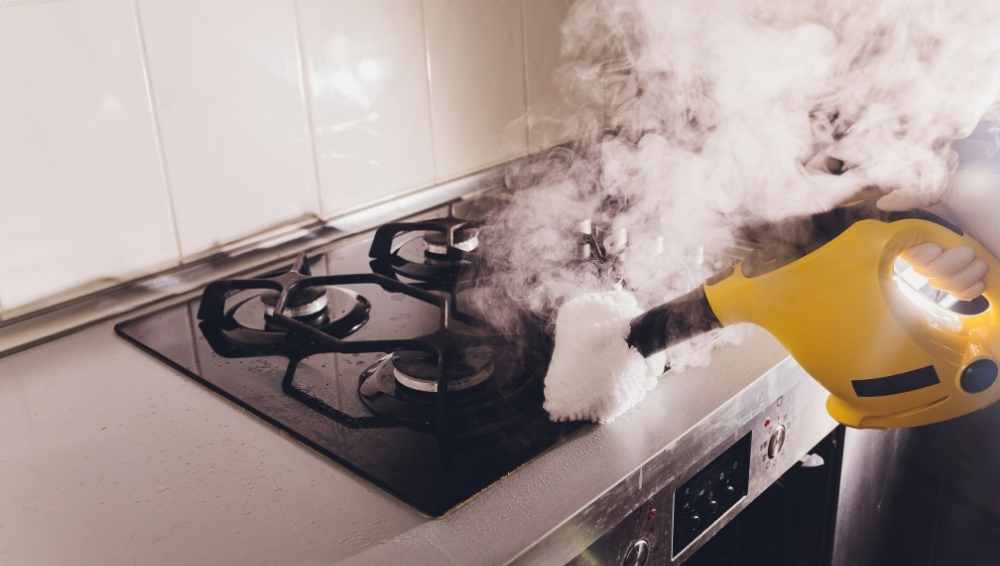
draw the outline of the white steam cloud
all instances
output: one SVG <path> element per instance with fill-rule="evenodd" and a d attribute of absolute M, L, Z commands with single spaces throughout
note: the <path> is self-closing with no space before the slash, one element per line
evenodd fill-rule
<path fill-rule="evenodd" d="M 487 252 L 497 269 L 494 290 L 538 312 L 548 312 L 570 296 L 614 286 L 620 275 L 648 307 L 692 289 L 733 257 L 738 226 L 827 210 L 867 189 L 894 194 L 888 198 L 929 204 L 940 198 L 957 163 L 949 143 L 969 134 L 982 120 L 992 118 L 1000 90 L 1000 2 L 964 0 L 577 0 L 562 27 L 563 65 L 558 75 L 568 104 L 577 109 L 573 147 L 560 149 L 512 174 L 512 183 L 522 189 L 484 231 L 494 236 Z M 614 271 L 576 260 L 575 226 L 587 218 L 629 231 L 629 248 Z M 673 365 L 703 362 L 709 337 L 674 350 Z"/>

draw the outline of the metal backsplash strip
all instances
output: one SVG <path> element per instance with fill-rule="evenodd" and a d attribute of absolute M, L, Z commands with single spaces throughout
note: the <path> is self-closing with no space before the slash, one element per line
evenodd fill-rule
<path fill-rule="evenodd" d="M 188 299 L 210 281 L 278 266 L 300 253 L 313 251 L 350 237 L 363 234 L 383 223 L 410 217 L 438 214 L 440 208 L 456 200 L 473 198 L 478 193 L 506 187 L 506 172 L 512 167 L 530 160 L 533 156 L 525 156 L 469 175 L 405 194 L 324 221 L 298 219 L 286 225 L 259 233 L 172 268 L 152 273 L 92 292 L 73 290 L 52 298 L 25 312 L 17 312 L 0 321 L 0 358 L 96 323 L 152 305 L 164 305 Z"/>

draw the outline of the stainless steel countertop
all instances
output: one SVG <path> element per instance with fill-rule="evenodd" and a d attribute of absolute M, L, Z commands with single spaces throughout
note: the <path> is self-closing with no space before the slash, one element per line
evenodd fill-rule
<path fill-rule="evenodd" d="M 351 564 L 499 564 L 509 561 L 621 481 L 704 417 L 763 375 L 782 388 L 804 375 L 775 341 L 760 330 L 752 330 L 741 345 L 720 348 L 709 367 L 668 375 L 643 404 L 611 425 L 599 426 L 531 461 L 442 518 L 430 520 L 336 464 L 279 434 L 276 430 L 116 337 L 111 320 L 0 360 L 0 554 L 0 564 L 332 564 L 345 559 Z"/>

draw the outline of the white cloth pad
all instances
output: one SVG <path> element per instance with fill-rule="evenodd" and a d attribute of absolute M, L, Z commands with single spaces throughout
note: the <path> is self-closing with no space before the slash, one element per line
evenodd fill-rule
<path fill-rule="evenodd" d="M 626 342 L 630 321 L 643 312 L 633 295 L 625 291 L 610 291 L 582 295 L 567 302 L 560 308 L 556 322 L 554 351 L 545 379 L 545 408 L 553 421 L 584 420 L 608 423 L 638 404 L 655 385 L 665 366 L 666 356 L 661 353 L 645 359 Z"/>

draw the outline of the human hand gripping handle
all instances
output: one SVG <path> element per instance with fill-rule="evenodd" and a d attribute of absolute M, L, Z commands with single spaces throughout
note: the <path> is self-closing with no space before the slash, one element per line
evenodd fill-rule
<path fill-rule="evenodd" d="M 920 275 L 927 277 L 931 285 L 937 289 L 944 291 L 963 301 L 970 301 L 981 295 L 985 290 L 988 267 L 985 261 L 977 256 L 972 247 L 962 246 L 946 249 L 935 243 L 927 242 L 905 250 L 902 256 Z"/>
<path fill-rule="evenodd" d="M 969 167 L 955 174 L 939 205 L 940 211 L 953 219 L 995 256 L 1000 252 L 1000 228 L 995 218 L 1000 212 L 1000 176 L 978 167 Z M 933 286 L 963 300 L 970 300 L 982 294 L 986 286 L 987 264 L 970 246 L 945 247 L 931 242 L 926 242 L 904 251 L 903 257 L 919 273 L 928 278 Z M 879 208 L 890 211 L 911 209 L 919 206 L 918 202 L 904 190 L 897 190 L 887 194 L 878 201 Z"/>
<path fill-rule="evenodd" d="M 965 166 L 953 175 L 944 195 L 930 195 L 922 191 L 905 188 L 879 188 L 881 195 L 877 202 L 878 209 L 892 212 L 933 207 L 935 213 L 949 218 L 970 234 L 995 256 L 1000 255 L 1000 223 L 995 220 L 1000 211 L 1000 178 L 995 165 L 981 160 Z M 928 278 L 933 286 L 961 300 L 971 300 L 983 293 L 986 286 L 987 264 L 968 246 L 947 247 L 927 242 L 904 251 L 903 258 L 920 274 Z M 805 164 L 808 171 L 840 175 L 851 166 L 822 152 Z"/>

